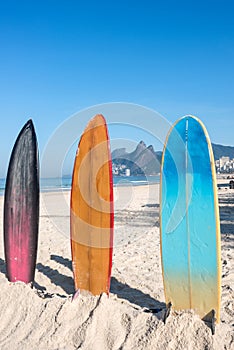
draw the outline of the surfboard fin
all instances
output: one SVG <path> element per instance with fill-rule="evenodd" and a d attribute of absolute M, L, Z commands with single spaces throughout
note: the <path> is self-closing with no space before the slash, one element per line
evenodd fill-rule
<path fill-rule="evenodd" d="M 172 303 L 170 301 L 166 306 L 165 312 L 163 317 L 163 321 L 165 325 L 167 319 L 169 316 L 171 312 L 172 307 Z"/>
<path fill-rule="evenodd" d="M 159 319 L 163 321 L 164 325 L 166 322 L 166 321 L 170 314 L 172 306 L 171 302 L 169 302 L 166 306 L 166 308 L 154 308 L 144 309 L 143 311 L 146 313 L 151 313 L 156 315 Z"/>
<path fill-rule="evenodd" d="M 172 307 L 172 305 L 170 301 L 166 306 L 166 308 L 153 308 L 144 310 L 144 312 L 156 314 L 159 313 L 161 313 L 162 317 L 160 317 L 160 320 L 161 318 L 164 324 L 165 324 L 168 317 L 169 317 Z"/>
<path fill-rule="evenodd" d="M 78 298 L 80 294 L 80 289 L 76 290 L 76 291 L 73 296 L 72 299 L 72 301 L 76 300 Z"/>
<path fill-rule="evenodd" d="M 216 334 L 215 333 L 215 326 L 216 322 L 215 311 L 213 308 L 206 316 L 204 316 L 202 320 L 204 321 L 207 326 L 211 329 L 212 335 Z"/>

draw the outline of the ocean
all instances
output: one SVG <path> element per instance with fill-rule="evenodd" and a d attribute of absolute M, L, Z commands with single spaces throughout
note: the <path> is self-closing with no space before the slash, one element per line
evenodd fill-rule
<path fill-rule="evenodd" d="M 3 195 L 5 187 L 5 179 L 0 178 L 0 195 Z"/>
<path fill-rule="evenodd" d="M 149 177 L 141 176 L 114 176 L 113 179 L 114 186 L 134 186 L 145 185 L 154 183 L 158 183 L 160 182 L 160 178 L 159 174 L 154 176 L 147 176 Z M 41 178 L 40 181 L 40 191 L 45 192 L 49 191 L 53 191 L 70 190 L 72 178 L 68 176 L 67 177 L 57 178 Z M 4 195 L 5 183 L 5 179 L 0 179 L 0 195 Z"/>

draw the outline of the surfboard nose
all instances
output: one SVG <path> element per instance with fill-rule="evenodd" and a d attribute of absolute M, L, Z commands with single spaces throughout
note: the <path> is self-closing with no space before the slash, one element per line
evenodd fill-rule
<path fill-rule="evenodd" d="M 30 118 L 25 124 L 22 129 L 22 133 L 30 131 L 35 135 L 35 129 L 34 124 L 32 119 Z"/>

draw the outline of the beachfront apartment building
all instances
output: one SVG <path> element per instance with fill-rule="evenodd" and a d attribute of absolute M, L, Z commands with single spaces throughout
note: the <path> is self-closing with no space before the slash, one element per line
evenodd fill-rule
<path fill-rule="evenodd" d="M 230 159 L 230 157 L 224 156 L 215 161 L 216 171 L 218 173 L 234 173 L 234 159 Z"/>
<path fill-rule="evenodd" d="M 130 176 L 131 174 L 131 172 L 129 168 L 127 168 L 127 166 L 123 164 L 113 164 L 112 169 L 113 175 L 118 176 Z"/>

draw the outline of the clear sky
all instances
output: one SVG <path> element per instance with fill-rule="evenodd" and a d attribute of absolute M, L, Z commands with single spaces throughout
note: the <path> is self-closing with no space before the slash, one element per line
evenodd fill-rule
<path fill-rule="evenodd" d="M 143 1 L 131 0 L 105 1 L 51 0 L 29 1 L 0 1 L 0 113 L 1 119 L 0 156 L 0 177 L 5 176 L 10 153 L 17 135 L 23 125 L 30 116 L 33 120 L 37 132 L 40 154 L 56 128 L 65 120 L 81 110 L 97 104 L 113 102 L 129 102 L 145 106 L 158 112 L 170 122 L 186 114 L 193 114 L 202 119 L 208 129 L 212 142 L 234 146 L 234 1 L 221 0 L 173 1 L 161 0 Z M 132 133 L 136 141 L 142 136 L 136 128 Z M 118 129 L 110 131 L 111 137 L 118 137 Z M 125 137 L 122 129 L 119 137 Z M 81 131 L 77 129 L 78 136 Z"/>

